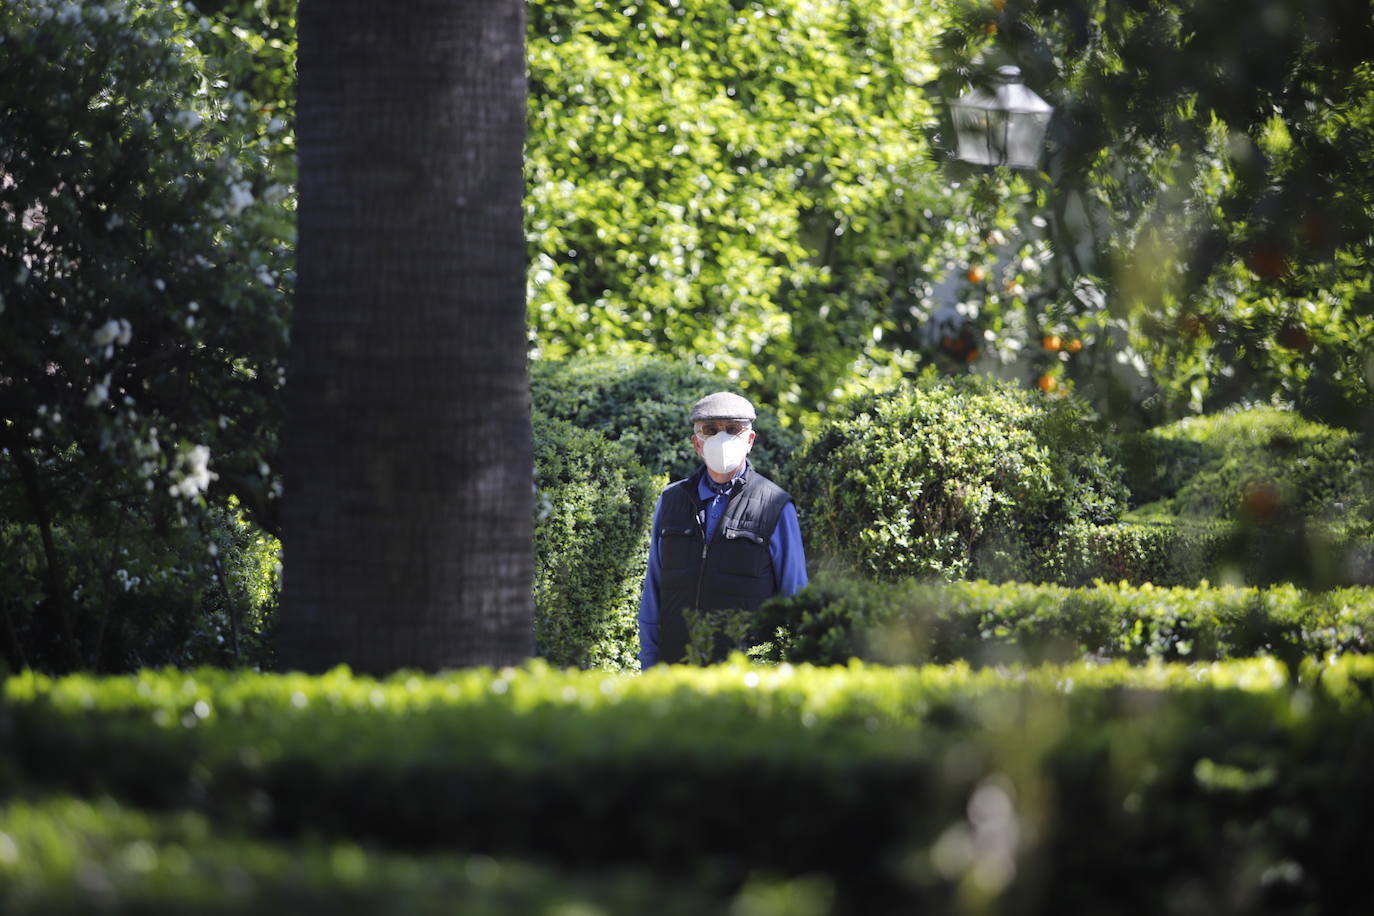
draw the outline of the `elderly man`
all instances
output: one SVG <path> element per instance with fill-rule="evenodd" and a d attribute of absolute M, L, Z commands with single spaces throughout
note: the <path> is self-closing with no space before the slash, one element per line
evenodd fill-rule
<path fill-rule="evenodd" d="M 756 608 L 766 599 L 777 594 L 792 595 L 808 582 L 799 524 L 791 496 L 753 468 L 746 458 L 755 440 L 753 404 L 739 395 L 722 391 L 702 398 L 691 408 L 692 444 L 705 465 L 690 477 L 672 484 L 661 494 L 654 515 L 648 564 L 639 616 L 641 668 L 646 669 L 660 662 L 680 662 L 685 656 L 688 634 L 685 612 Z"/>

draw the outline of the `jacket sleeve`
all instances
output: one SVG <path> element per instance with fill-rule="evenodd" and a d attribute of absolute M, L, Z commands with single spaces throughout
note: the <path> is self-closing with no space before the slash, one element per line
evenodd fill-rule
<path fill-rule="evenodd" d="M 639 634 L 640 646 L 639 657 L 641 670 L 646 670 L 658 662 L 660 563 L 658 544 L 658 533 L 662 503 L 661 495 L 654 511 L 650 534 L 648 561 L 641 598 L 639 614 Z"/>
<path fill-rule="evenodd" d="M 787 596 L 793 595 L 809 583 L 804 550 L 798 518 L 794 504 L 790 502 L 783 509 L 769 545 L 774 573 L 775 593 Z"/>

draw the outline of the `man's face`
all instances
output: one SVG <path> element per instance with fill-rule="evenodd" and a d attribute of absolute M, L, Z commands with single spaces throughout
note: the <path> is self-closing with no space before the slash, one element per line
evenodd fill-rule
<path fill-rule="evenodd" d="M 703 449 L 706 441 L 719 433 L 723 431 L 732 436 L 745 436 L 747 445 L 746 454 L 752 447 L 756 436 L 749 421 L 735 420 L 708 420 L 696 423 L 691 437 L 695 452 L 699 458 L 703 457 Z"/>

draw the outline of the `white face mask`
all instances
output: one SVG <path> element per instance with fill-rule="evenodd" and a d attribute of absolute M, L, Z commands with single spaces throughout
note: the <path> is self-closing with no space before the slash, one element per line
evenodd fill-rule
<path fill-rule="evenodd" d="M 711 471 L 722 475 L 735 471 L 742 463 L 749 450 L 748 432 L 733 437 L 724 430 L 703 442 L 703 457 Z"/>

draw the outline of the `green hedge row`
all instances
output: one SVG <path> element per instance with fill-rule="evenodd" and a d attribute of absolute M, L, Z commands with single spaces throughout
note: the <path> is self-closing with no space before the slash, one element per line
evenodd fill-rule
<path fill-rule="evenodd" d="M 1033 554 L 1026 566 L 1025 580 L 1083 587 L 1097 580 L 1161 586 L 1192 586 L 1204 580 L 1241 582 L 1262 587 L 1285 582 L 1313 589 L 1374 584 L 1374 539 L 1356 532 L 1351 524 L 1294 519 L 1285 524 L 1171 516 L 1129 517 L 1121 522 L 1099 525 L 1076 523 L 1060 528 L 1055 538 Z"/>
<path fill-rule="evenodd" d="M 757 873 L 821 876 L 836 887 L 836 912 L 1319 912 L 1374 904 L 1363 870 L 1371 852 L 1366 816 L 1374 805 L 1374 657 L 1302 662 L 1296 680 L 1274 659 L 1189 666 L 1080 665 L 1034 669 L 749 667 L 671 668 L 636 677 L 532 668 L 372 681 L 337 671 L 318 678 L 165 672 L 118 679 L 16 677 L 7 681 L 0 716 L 0 795 L 57 790 L 159 810 L 200 807 L 220 829 L 286 838 L 306 834 L 406 850 L 443 850 L 534 859 L 572 868 L 634 867 L 727 891 Z"/>
<path fill-rule="evenodd" d="M 1286 585 L 1266 589 L 1229 587 L 1164 588 L 1100 583 L 1086 588 L 977 581 L 946 583 L 876 583 L 824 577 L 793 597 L 772 599 L 760 611 L 756 632 L 774 636 L 769 655 L 776 660 L 839 665 L 854 657 L 884 663 L 949 663 L 961 660 L 976 664 L 1063 662 L 1085 658 L 1118 659 L 1137 664 L 1149 661 L 1211 661 L 1269 656 L 1294 666 L 1301 658 L 1374 651 L 1374 592 L 1363 587 L 1311 593 Z"/>
<path fill-rule="evenodd" d="M 703 893 L 630 874 L 587 879 L 524 863 L 450 854 L 406 855 L 369 849 L 347 841 L 290 843 L 226 834 L 201 815 L 189 812 L 156 815 L 129 809 L 108 798 L 92 802 L 66 797 L 0 802 L 0 910 L 10 916 L 105 913 L 380 914 L 464 914 L 468 916 L 523 916 L 537 914 L 698 914 L 716 902 Z M 746 890 L 752 899 L 770 900 L 806 889 L 760 883 Z"/>

